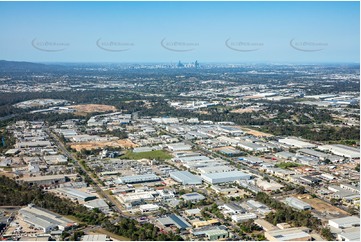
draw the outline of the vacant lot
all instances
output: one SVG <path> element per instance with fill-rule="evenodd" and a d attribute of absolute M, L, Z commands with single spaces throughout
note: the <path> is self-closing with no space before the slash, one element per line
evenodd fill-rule
<path fill-rule="evenodd" d="M 269 137 L 273 136 L 273 135 L 266 133 L 251 129 L 242 127 L 243 130 L 248 134 L 249 134 L 259 137 Z"/>
<path fill-rule="evenodd" d="M 116 107 L 108 105 L 96 104 L 85 104 L 83 105 L 77 105 L 69 106 L 67 107 L 75 109 L 77 114 L 84 114 L 98 112 L 102 112 L 115 111 L 117 110 Z"/>
<path fill-rule="evenodd" d="M 72 143 L 70 144 L 71 148 L 77 150 L 75 151 L 79 151 L 83 149 L 90 150 L 99 148 L 110 147 L 130 148 L 136 147 L 136 145 L 129 140 L 127 139 L 123 139 L 121 140 L 112 141 L 94 142 L 90 142 Z"/>
<path fill-rule="evenodd" d="M 234 113 L 246 113 L 257 112 L 253 109 L 249 108 L 244 108 L 246 109 L 235 109 L 229 112 Z"/>
<path fill-rule="evenodd" d="M 349 215 L 348 213 L 336 207 L 317 198 L 311 198 L 310 196 L 306 196 L 300 197 L 299 195 L 298 199 L 299 198 L 303 201 L 309 204 L 317 211 L 321 213 L 325 212 L 331 214 L 333 214 L 338 215 L 336 214 L 345 215 Z"/>
<path fill-rule="evenodd" d="M 171 159 L 172 157 L 168 152 L 161 150 L 154 150 L 156 151 L 143 152 L 139 152 L 135 153 L 131 151 L 129 151 L 124 155 L 120 158 L 125 159 L 137 160 L 142 159 L 148 159 L 152 160 L 153 159 L 160 160 L 164 160 Z"/>

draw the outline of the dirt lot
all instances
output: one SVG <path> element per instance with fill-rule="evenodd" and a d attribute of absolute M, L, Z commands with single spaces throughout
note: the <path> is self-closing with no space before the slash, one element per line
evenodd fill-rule
<path fill-rule="evenodd" d="M 246 113 L 257 112 L 255 110 L 248 108 L 244 108 L 246 109 L 235 109 L 229 112 L 234 113 Z"/>
<path fill-rule="evenodd" d="M 103 148 L 107 146 L 112 147 L 131 148 L 138 146 L 127 139 L 124 139 L 122 140 L 113 141 L 95 142 L 90 142 L 72 143 L 70 144 L 71 148 L 76 150 L 79 151 L 82 149 L 90 150 L 92 149 Z"/>
<path fill-rule="evenodd" d="M 269 137 L 273 136 L 273 135 L 266 133 L 255 130 L 254 130 L 247 128 L 241 128 L 247 133 L 253 135 L 257 137 Z"/>
<path fill-rule="evenodd" d="M 69 106 L 67 107 L 75 109 L 77 114 L 84 114 L 96 112 L 100 112 L 115 111 L 117 110 L 114 106 L 98 104 L 86 104 L 82 105 L 77 105 Z"/>
<path fill-rule="evenodd" d="M 312 198 L 309 196 L 297 196 L 297 198 L 298 198 L 305 202 L 309 204 L 316 210 L 321 213 L 326 212 L 326 213 L 338 215 L 338 214 L 343 215 L 349 215 L 349 214 L 341 209 L 340 209 L 317 198 Z"/>

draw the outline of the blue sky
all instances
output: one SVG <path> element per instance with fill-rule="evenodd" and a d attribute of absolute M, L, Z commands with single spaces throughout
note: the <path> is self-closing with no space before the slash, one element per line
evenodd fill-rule
<path fill-rule="evenodd" d="M 360 62 L 359 37 L 360 33 L 359 18 L 359 2 L 0 2 L 0 59 L 42 62 L 176 62 L 180 60 L 185 62 L 197 60 L 201 62 L 227 62 L 231 63 L 252 62 L 297 62 L 301 63 L 320 62 Z"/>

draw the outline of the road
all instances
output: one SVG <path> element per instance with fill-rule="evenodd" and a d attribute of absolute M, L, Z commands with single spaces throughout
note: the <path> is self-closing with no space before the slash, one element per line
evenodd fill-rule
<path fill-rule="evenodd" d="M 87 174 L 89 178 L 93 181 L 93 185 L 97 193 L 102 197 L 106 199 L 109 204 L 110 204 L 112 209 L 113 209 L 124 217 L 125 217 L 129 218 L 130 217 L 123 214 L 121 205 L 116 201 L 114 197 L 113 197 L 102 189 L 98 181 L 91 176 L 94 175 L 90 173 L 77 159 L 72 153 L 68 151 L 63 143 L 56 134 L 55 134 L 47 128 L 45 130 L 47 133 L 53 140 L 58 147 L 63 153 L 65 155 L 70 159 L 74 161 L 77 166 L 86 174 Z"/>

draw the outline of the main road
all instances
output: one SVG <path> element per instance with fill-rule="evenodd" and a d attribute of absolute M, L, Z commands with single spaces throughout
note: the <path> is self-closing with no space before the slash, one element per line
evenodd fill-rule
<path fill-rule="evenodd" d="M 97 180 L 93 178 L 92 174 L 84 167 L 72 153 L 68 151 L 64 144 L 59 138 L 56 134 L 55 134 L 48 128 L 45 129 L 45 130 L 47 134 L 51 137 L 57 146 L 67 157 L 75 162 L 75 163 L 82 171 L 85 174 L 93 181 L 93 185 L 98 194 L 102 197 L 106 199 L 113 209 L 124 217 L 125 217 L 129 218 L 130 217 L 123 214 L 121 205 L 109 194 L 102 189 Z"/>

